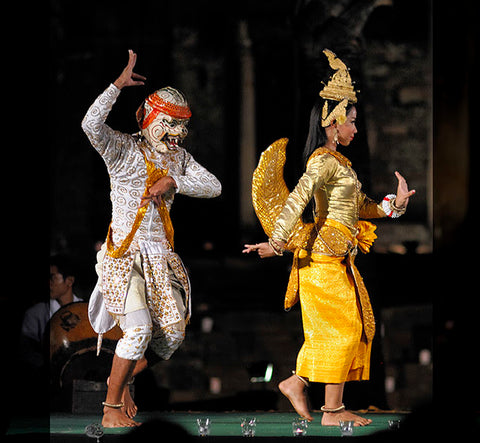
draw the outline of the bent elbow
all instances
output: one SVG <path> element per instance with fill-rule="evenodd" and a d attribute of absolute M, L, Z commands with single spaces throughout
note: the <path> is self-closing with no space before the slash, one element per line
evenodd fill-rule
<path fill-rule="evenodd" d="M 216 185 L 214 193 L 214 197 L 217 197 L 221 195 L 222 191 L 222 186 L 220 182 L 220 181 L 217 180 L 217 185 Z"/>
<path fill-rule="evenodd" d="M 87 135 L 91 132 L 89 128 L 87 115 L 85 115 L 81 123 L 81 127 L 85 134 L 87 134 Z"/>

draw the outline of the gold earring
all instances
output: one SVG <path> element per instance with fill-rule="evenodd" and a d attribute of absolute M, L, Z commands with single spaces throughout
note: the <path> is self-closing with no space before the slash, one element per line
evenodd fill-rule
<path fill-rule="evenodd" d="M 338 130 L 336 127 L 335 130 L 333 140 L 336 145 L 338 145 Z"/>

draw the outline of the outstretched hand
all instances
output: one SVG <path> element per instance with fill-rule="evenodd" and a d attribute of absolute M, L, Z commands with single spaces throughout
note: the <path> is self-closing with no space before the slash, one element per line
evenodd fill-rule
<path fill-rule="evenodd" d="M 254 252 L 256 251 L 260 257 L 261 258 L 275 257 L 275 254 L 271 246 L 268 242 L 263 242 L 253 245 L 246 244 L 244 245 L 245 249 L 241 252 L 246 253 Z"/>
<path fill-rule="evenodd" d="M 408 189 L 408 185 L 404 177 L 397 171 L 394 172 L 398 180 L 398 184 L 395 202 L 395 206 L 399 208 L 405 208 L 408 204 L 409 198 L 414 195 L 416 191 Z"/>
<path fill-rule="evenodd" d="M 114 84 L 117 88 L 121 89 L 126 86 L 131 86 L 144 85 L 145 83 L 146 77 L 140 75 L 133 72 L 133 69 L 136 63 L 137 55 L 133 50 L 129 49 L 129 58 L 128 63 L 119 77 L 115 80 Z"/>

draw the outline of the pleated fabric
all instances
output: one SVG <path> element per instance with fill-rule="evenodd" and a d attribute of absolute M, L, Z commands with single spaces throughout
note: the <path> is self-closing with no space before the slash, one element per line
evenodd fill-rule
<path fill-rule="evenodd" d="M 305 341 L 297 357 L 296 373 L 314 382 L 331 383 L 341 383 L 347 381 L 369 379 L 370 365 L 371 341 L 367 342 L 363 329 L 361 309 L 356 292 L 354 280 L 345 263 L 345 257 L 334 257 L 303 251 L 299 258 L 299 292 Z"/>

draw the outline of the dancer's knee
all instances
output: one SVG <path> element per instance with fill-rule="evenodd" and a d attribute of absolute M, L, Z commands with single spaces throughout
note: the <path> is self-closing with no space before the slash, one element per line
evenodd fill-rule
<path fill-rule="evenodd" d="M 144 355 L 152 336 L 152 325 L 145 325 L 137 326 L 125 329 L 123 337 L 118 341 L 115 353 L 116 353 L 118 357 L 129 360 L 140 360 Z"/>

